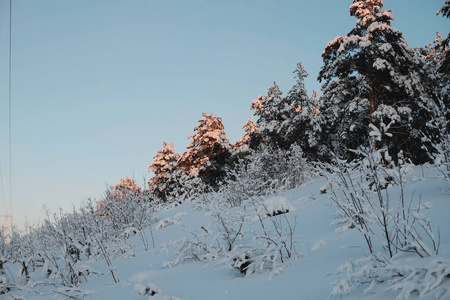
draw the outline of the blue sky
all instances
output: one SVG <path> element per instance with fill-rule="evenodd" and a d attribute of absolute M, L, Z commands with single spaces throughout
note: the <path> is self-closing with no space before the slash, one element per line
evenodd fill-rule
<path fill-rule="evenodd" d="M 322 65 L 321 54 L 326 44 L 336 36 L 348 34 L 356 20 L 349 16 L 350 0 L 246 1 L 192 1 L 41 0 L 37 1 L 13 0 L 12 35 L 12 186 L 14 223 L 21 225 L 26 221 L 35 222 L 42 218 L 44 204 L 54 212 L 60 207 L 67 211 L 90 197 L 99 199 L 108 184 L 114 184 L 126 176 L 134 177 L 138 183 L 143 183 L 150 163 L 163 141 L 174 142 L 177 152 L 183 152 L 202 112 L 211 113 L 223 117 L 225 128 L 231 141 L 236 141 L 243 133 L 241 127 L 252 114 L 249 103 L 260 94 L 265 94 L 274 80 L 286 94 L 294 83 L 293 72 L 298 60 L 303 63 L 310 75 L 306 82 L 309 93 L 321 87 L 316 78 Z M 401 30 L 410 46 L 424 46 L 434 39 L 436 30 L 447 35 L 450 21 L 434 14 L 445 0 L 385 0 L 385 9 L 392 9 L 395 19 L 393 26 Z M 5 212 L 4 203 L 9 204 L 8 87 L 9 0 L 0 0 L 0 156 L 3 184 L 0 191 L 0 215 Z"/>

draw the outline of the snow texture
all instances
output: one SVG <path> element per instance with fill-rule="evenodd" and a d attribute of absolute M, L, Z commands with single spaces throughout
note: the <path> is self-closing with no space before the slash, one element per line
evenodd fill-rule
<path fill-rule="evenodd" d="M 44 265 L 35 273 L 31 273 L 30 283 L 18 289 L 13 286 L 24 278 L 19 264 L 9 265 L 5 274 L 0 274 L 1 289 L 12 288 L 8 293 L 12 298 L 33 299 L 65 299 L 67 294 L 74 298 L 97 299 L 173 299 L 219 300 L 232 299 L 331 299 L 369 299 L 373 300 L 390 299 L 448 299 L 450 290 L 449 273 L 450 247 L 449 221 L 450 199 L 446 192 L 447 182 L 440 177 L 436 166 L 410 166 L 411 171 L 405 175 L 405 189 L 408 193 L 407 198 L 414 194 L 423 204 L 432 203 L 423 207 L 423 213 L 429 217 L 434 228 L 440 228 L 440 250 L 438 255 L 422 259 L 409 253 L 401 254 L 388 260 L 383 256 L 369 256 L 360 234 L 354 230 L 339 233 L 335 233 L 336 226 L 330 224 L 336 208 L 331 205 L 330 192 L 323 194 L 319 192 L 336 175 L 328 174 L 300 187 L 282 192 L 275 196 L 269 197 L 264 202 L 272 211 L 288 207 L 290 212 L 265 219 L 267 227 L 272 218 L 288 218 L 293 225 L 297 219 L 296 237 L 301 236 L 295 248 L 303 253 L 299 258 L 278 266 L 276 275 L 260 269 L 261 265 L 254 265 L 256 273 L 246 276 L 228 266 L 226 255 L 217 257 L 211 264 L 205 264 L 200 261 L 189 261 L 163 269 L 164 262 L 173 259 L 175 248 L 168 248 L 169 252 L 161 251 L 161 244 L 183 239 L 190 231 L 198 236 L 214 229 L 210 224 L 214 219 L 213 215 L 207 214 L 192 203 L 184 203 L 176 207 L 157 212 L 155 218 L 172 224 L 153 231 L 155 245 L 146 251 L 138 234 L 129 236 L 127 243 L 134 251 L 134 255 L 125 257 L 119 253 L 110 257 L 113 269 L 120 282 L 114 284 L 109 268 L 103 259 L 85 258 L 77 265 L 78 270 L 95 275 L 82 280 L 78 287 L 60 287 L 47 284 L 52 277 L 46 278 L 48 269 L 56 269 L 50 264 Z M 264 237 L 264 229 L 252 220 L 247 219 L 250 235 L 237 244 L 236 253 L 246 259 L 244 253 L 265 254 L 269 249 L 258 246 L 258 240 L 252 240 L 251 236 Z M 229 226 L 240 226 L 233 220 L 238 220 L 243 210 L 237 208 L 226 211 L 230 220 Z M 386 190 L 394 200 L 399 194 L 399 187 L 392 185 Z M 256 252 L 246 252 L 251 245 Z M 144 234 L 152 236 L 148 227 Z M 363 177 L 358 173 L 353 173 L 357 177 Z M 156 221 L 152 227 L 159 226 Z"/>

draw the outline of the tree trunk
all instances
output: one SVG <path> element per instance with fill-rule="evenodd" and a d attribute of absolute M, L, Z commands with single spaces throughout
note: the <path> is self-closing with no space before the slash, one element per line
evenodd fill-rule
<path fill-rule="evenodd" d="M 373 59 L 369 57 L 369 85 L 370 89 L 369 98 L 370 112 L 369 110 L 370 119 L 370 123 L 375 126 L 376 126 L 375 121 L 375 119 L 373 115 L 376 109 L 375 96 L 375 89 L 374 76 L 373 71 L 374 73 L 373 66 Z M 377 148 L 376 143 L 376 137 L 372 135 L 370 139 L 372 151 L 376 151 Z"/>

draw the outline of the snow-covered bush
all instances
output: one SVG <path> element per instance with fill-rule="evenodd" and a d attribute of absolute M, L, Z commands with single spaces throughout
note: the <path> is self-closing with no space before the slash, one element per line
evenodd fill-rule
<path fill-rule="evenodd" d="M 5 228 L 0 228 L 0 295 L 5 294 L 11 289 L 11 286 L 10 279 L 6 272 L 6 265 L 10 259 L 10 253 L 8 247 L 10 237 L 4 229 Z"/>
<path fill-rule="evenodd" d="M 279 273 L 286 266 L 285 261 L 299 257 L 295 247 L 295 222 L 289 220 L 285 215 L 276 217 L 294 209 L 285 198 L 275 198 L 267 199 L 262 196 L 273 194 L 282 190 L 296 187 L 316 176 L 313 168 L 303 159 L 300 147 L 293 145 L 289 151 L 265 147 L 236 162 L 233 168 L 228 170 L 228 175 L 223 185 L 215 192 L 206 193 L 198 197 L 194 202 L 199 208 L 205 211 L 212 219 L 211 223 L 203 226 L 194 232 L 187 232 L 184 238 L 165 245 L 166 251 L 174 253 L 173 260 L 167 263 L 168 266 L 179 264 L 187 260 L 197 260 L 209 263 L 216 260 L 220 257 L 226 257 L 231 267 L 247 274 L 251 274 L 259 270 L 272 270 L 272 275 Z"/>
<path fill-rule="evenodd" d="M 155 203 L 151 201 L 153 196 L 140 188 L 131 180 L 123 180 L 121 184 L 107 190 L 105 197 L 99 202 L 90 200 L 78 210 L 74 208 L 72 212 L 65 212 L 61 210 L 57 213 L 51 213 L 47 211 L 46 217 L 40 226 L 26 228 L 26 232 L 14 232 L 6 238 L 4 234 L 0 240 L 0 291 L 13 295 L 17 289 L 28 290 L 32 293 L 45 296 L 50 295 L 55 295 L 62 298 L 82 298 L 88 294 L 79 288 L 82 283 L 96 277 L 100 274 L 90 266 L 90 261 L 103 260 L 106 264 L 114 281 L 119 282 L 112 259 L 116 257 L 127 257 L 134 256 L 134 249 L 128 241 L 131 236 L 138 234 L 146 251 L 149 245 L 144 229 L 149 228 L 155 220 L 153 216 Z M 15 280 L 4 271 L 13 266 L 17 268 L 20 281 Z"/>
<path fill-rule="evenodd" d="M 251 221 L 257 220 L 259 227 L 249 232 L 253 238 L 249 241 L 244 239 L 244 243 L 237 246 L 228 253 L 228 265 L 233 268 L 244 274 L 249 275 L 259 271 L 270 270 L 270 276 L 272 277 L 281 273 L 287 266 L 287 261 L 298 259 L 301 253 L 297 251 L 295 246 L 297 239 L 295 235 L 296 225 L 296 219 L 292 223 L 284 213 L 291 209 L 292 205 L 284 198 L 279 197 L 268 201 L 264 199 L 252 199 L 251 203 L 254 209 L 255 215 Z M 278 212 L 280 208 L 285 211 L 277 216 L 274 212 Z"/>
<path fill-rule="evenodd" d="M 339 225 L 338 231 L 344 231 L 355 228 L 363 234 L 369 252 L 373 253 L 381 250 L 387 252 L 390 258 L 397 252 L 414 252 L 421 257 L 435 255 L 438 251 L 439 242 L 435 237 L 430 224 L 430 220 L 421 212 L 426 206 L 419 202 L 413 206 L 414 197 L 408 203 L 405 188 L 405 175 L 409 172 L 410 168 L 400 153 L 396 164 L 392 162 L 389 166 L 379 163 L 386 160 L 387 156 L 383 155 L 382 150 L 371 152 L 368 148 L 357 152 L 364 157 L 361 162 L 349 165 L 342 161 L 337 161 L 337 167 L 331 166 L 339 180 L 331 182 L 331 199 L 338 209 L 336 213 L 336 219 L 334 223 Z M 394 198 L 390 192 L 394 188 L 399 198 Z M 380 245 L 381 249 L 375 247 Z"/>
<path fill-rule="evenodd" d="M 442 100 L 439 101 L 439 106 L 435 107 L 434 118 L 427 123 L 429 127 L 434 129 L 439 135 L 435 137 L 431 137 L 424 135 L 423 140 L 430 143 L 435 151 L 429 154 L 441 174 L 443 179 L 447 181 L 450 189 L 450 121 L 447 116 L 450 116 L 450 108 L 446 106 Z"/>
<path fill-rule="evenodd" d="M 286 268 L 288 261 L 297 259 L 300 254 L 295 247 L 297 239 L 295 235 L 296 220 L 292 221 L 284 214 L 275 216 L 274 211 L 281 209 L 287 211 L 293 207 L 285 198 L 273 198 L 269 201 L 263 197 L 252 197 L 245 200 L 240 207 L 231 207 L 228 201 L 220 201 L 216 199 L 203 200 L 200 205 L 212 219 L 211 223 L 200 228 L 195 232 L 187 232 L 183 239 L 164 245 L 165 251 L 173 253 L 173 260 L 167 263 L 166 266 L 172 266 L 191 260 L 201 261 L 208 264 L 222 258 L 226 258 L 229 267 L 247 275 L 263 271 L 270 270 L 271 277 L 280 273 Z"/>
<path fill-rule="evenodd" d="M 171 176 L 166 184 L 169 188 L 167 195 L 167 202 L 166 207 L 176 206 L 185 201 L 189 202 L 193 201 L 203 194 L 212 191 L 211 187 L 204 182 L 203 182 L 201 178 L 192 174 L 185 172 L 182 168 L 177 168 L 172 172 Z"/>
<path fill-rule="evenodd" d="M 287 213 L 295 209 L 293 205 L 284 197 L 278 196 L 272 196 L 274 197 L 269 197 L 265 199 L 263 204 L 258 207 L 259 210 L 258 215 L 269 216 L 269 217 Z"/>
<path fill-rule="evenodd" d="M 178 213 L 172 218 L 166 218 L 160 221 L 156 224 L 156 230 L 161 229 L 174 224 L 180 224 L 181 218 L 183 216 L 187 214 L 185 213 Z"/>
<path fill-rule="evenodd" d="M 303 153 L 301 149 L 298 145 L 292 145 L 289 150 L 284 150 L 267 146 L 261 147 L 260 150 L 252 152 L 244 158 L 239 159 L 235 162 L 234 166 L 227 171 L 227 176 L 224 182 L 217 191 L 216 201 L 226 201 L 232 206 L 239 206 L 244 201 L 249 199 L 254 196 L 260 196 L 273 194 L 283 190 L 295 188 L 309 181 L 316 176 L 314 169 L 303 157 Z"/>
<path fill-rule="evenodd" d="M 339 294 L 346 294 L 359 285 L 370 283 L 369 289 L 382 282 L 391 282 L 386 289 L 401 291 L 397 299 L 406 299 L 412 291 L 416 291 L 421 294 L 437 287 L 442 280 L 440 272 L 435 274 L 437 280 L 429 279 L 430 275 L 425 275 L 426 268 L 410 270 L 402 269 L 396 265 L 397 260 L 407 253 L 415 255 L 419 258 L 432 257 L 438 254 L 440 241 L 440 237 L 434 235 L 430 219 L 424 215 L 423 210 L 427 208 L 426 204 L 420 202 L 414 203 L 414 192 L 411 193 L 410 200 L 405 189 L 406 175 L 410 169 L 400 152 L 396 163 L 389 161 L 389 157 L 381 150 L 372 152 L 367 149 L 358 152 L 362 157 L 361 162 L 349 165 L 341 161 L 337 161 L 337 167 L 331 167 L 339 180 L 331 182 L 331 199 L 337 208 L 335 224 L 339 224 L 338 231 L 345 231 L 351 229 L 357 229 L 362 235 L 370 254 L 366 258 L 354 261 L 350 261 L 339 270 L 346 278 L 336 281 L 333 285 L 332 295 Z M 443 270 L 444 278 L 448 273 L 447 266 Z M 428 280 L 433 280 L 436 285 L 428 284 Z M 385 162 L 391 162 L 386 167 Z"/>
<path fill-rule="evenodd" d="M 187 232 L 183 239 L 172 242 L 163 246 L 166 251 L 173 253 L 173 260 L 165 264 L 168 266 L 176 265 L 191 260 L 197 260 L 206 263 L 210 263 L 223 256 L 234 248 L 236 244 L 240 244 L 245 235 L 244 226 L 250 217 L 246 207 L 236 208 L 232 208 L 224 202 L 216 201 L 209 199 L 202 202 L 201 206 L 212 219 L 211 223 L 200 228 L 195 232 Z M 207 197 L 207 194 L 202 197 Z"/>
<path fill-rule="evenodd" d="M 427 260 L 422 261 L 418 266 L 409 266 L 407 261 L 400 259 L 388 259 L 383 253 L 374 253 L 369 256 L 354 261 L 350 260 L 339 268 L 338 272 L 342 277 L 333 283 L 333 287 L 330 296 L 347 294 L 358 287 L 364 285 L 370 285 L 364 290 L 364 294 L 370 293 L 377 286 L 381 286 L 384 291 L 392 291 L 397 292 L 396 300 L 408 300 L 416 296 L 421 298 L 428 294 L 433 294 L 435 299 L 447 299 L 450 295 L 450 291 L 446 288 L 440 286 L 449 280 L 450 274 L 450 261 L 439 258 L 435 258 L 431 261 Z"/>
<path fill-rule="evenodd" d="M 148 240 L 144 233 L 143 229 L 149 227 L 153 219 L 152 215 L 158 203 L 153 195 L 144 191 L 137 193 L 126 191 L 122 191 L 120 198 L 112 191 L 109 188 L 106 193 L 106 197 L 100 202 L 102 204 L 97 209 L 97 214 L 103 216 L 112 227 L 113 231 L 113 235 L 116 239 L 120 239 L 120 237 L 131 232 L 134 232 L 139 235 L 146 250 L 148 249 Z"/>

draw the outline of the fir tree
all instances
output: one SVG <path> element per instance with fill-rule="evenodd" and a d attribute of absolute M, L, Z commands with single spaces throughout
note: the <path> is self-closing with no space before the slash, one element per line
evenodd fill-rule
<path fill-rule="evenodd" d="M 252 147 L 257 148 L 262 144 L 270 145 L 273 147 L 282 148 L 286 146 L 285 136 L 281 129 L 282 125 L 290 116 L 291 112 L 294 108 L 287 97 L 282 97 L 282 92 L 274 81 L 274 84 L 268 88 L 268 95 L 259 95 L 257 99 L 253 100 L 250 109 L 255 110 L 254 115 L 258 117 L 257 123 L 258 133 L 253 135 L 251 143 Z"/>
<path fill-rule="evenodd" d="M 286 144 L 290 145 L 296 142 L 304 128 L 304 124 L 305 118 L 302 117 L 302 112 L 307 112 L 310 105 L 310 103 L 305 86 L 304 81 L 308 74 L 302 64 L 298 61 L 296 70 L 294 71 L 296 82 L 295 84 L 289 92 L 286 98 L 286 105 L 282 106 L 280 112 L 284 118 L 278 129 L 278 134 L 282 140 L 284 140 Z"/>
<path fill-rule="evenodd" d="M 318 78 L 323 83 L 323 106 L 321 110 L 325 119 L 327 132 L 323 136 L 329 136 L 328 146 L 341 157 L 352 157 L 351 149 L 355 149 L 362 145 L 369 146 L 374 150 L 383 148 L 388 158 L 390 154 L 394 159 L 401 150 L 416 163 L 427 161 L 428 157 L 421 141 L 421 132 L 426 132 L 425 122 L 432 117 L 431 109 L 434 104 L 422 83 L 429 71 L 418 50 L 409 47 L 401 32 L 390 25 L 393 18 L 391 11 L 382 10 L 383 4 L 382 0 L 354 0 L 350 8 L 350 15 L 357 18 L 356 26 L 346 37 L 338 37 L 328 43 L 322 55 L 324 63 Z"/>
<path fill-rule="evenodd" d="M 242 129 L 244 129 L 244 135 L 232 146 L 238 149 L 247 148 L 249 147 L 251 137 L 253 134 L 258 132 L 258 129 L 252 118 L 250 117 L 248 121 L 242 126 Z"/>
<path fill-rule="evenodd" d="M 300 146 L 307 156 L 312 159 L 316 158 L 315 150 L 317 143 L 314 137 L 316 136 L 317 131 L 320 131 L 320 127 L 314 126 L 319 112 L 319 104 L 317 91 L 314 90 L 311 98 L 308 96 L 304 81 L 308 74 L 303 65 L 298 61 L 296 70 L 294 71 L 296 82 L 286 97 L 286 101 L 288 105 L 284 106 L 284 110 L 283 114 L 285 118 L 280 127 L 278 133 L 282 138 L 286 146 L 285 149 L 288 149 L 291 145 L 296 144 Z"/>
<path fill-rule="evenodd" d="M 438 59 L 437 64 L 437 70 L 440 76 L 441 92 L 442 98 L 448 110 L 450 110 L 450 54 L 450 32 L 446 39 L 441 38 L 437 37 L 438 41 L 435 40 L 434 48 L 437 53 L 436 58 Z M 440 13 L 444 17 L 450 18 L 450 0 L 446 0 L 445 5 L 440 8 L 437 12 L 438 16 Z"/>
<path fill-rule="evenodd" d="M 269 87 L 267 96 L 261 95 L 251 103 L 251 109 L 255 110 L 254 115 L 258 117 L 257 123 L 258 133 L 252 135 L 250 142 L 251 148 L 258 148 L 262 143 L 277 148 L 288 150 L 293 144 L 297 144 L 306 149 L 312 147 L 314 134 L 313 130 L 318 130 L 317 126 L 314 125 L 318 109 L 317 92 L 314 99 L 308 97 L 304 82 L 308 74 L 303 65 L 299 61 L 294 72 L 296 81 L 294 85 L 286 97 L 282 97 L 282 93 L 276 83 Z"/>
<path fill-rule="evenodd" d="M 424 48 L 424 58 L 433 71 L 429 79 L 428 86 L 432 87 L 433 91 L 434 97 L 442 101 L 449 110 L 450 108 L 450 66 L 446 66 L 446 61 L 448 58 L 450 52 L 450 48 L 447 41 L 437 32 L 436 37 L 432 44 L 430 42 L 429 46 Z"/>
<path fill-rule="evenodd" d="M 212 114 L 202 113 L 203 118 L 199 120 L 199 125 L 194 128 L 194 133 L 187 138 L 192 140 L 187 147 L 189 150 L 181 155 L 178 165 L 186 172 L 194 176 L 200 176 L 204 182 L 214 187 L 225 174 L 223 168 L 230 156 L 230 144 L 227 136 L 225 132 L 223 123 L 221 117 L 216 117 Z"/>
<path fill-rule="evenodd" d="M 276 83 L 274 81 L 274 84 L 268 88 L 268 95 L 259 95 L 256 99 L 252 101 L 251 108 L 253 110 L 255 110 L 254 115 L 258 117 L 257 123 L 259 131 L 265 133 L 270 134 L 277 131 L 278 128 L 282 119 L 280 113 L 280 112 L 284 110 L 284 103 L 282 95 L 283 94 Z"/>
<path fill-rule="evenodd" d="M 282 96 L 282 92 L 274 81 L 274 84 L 268 88 L 268 95 L 260 95 L 251 102 L 251 109 L 255 110 L 254 115 L 258 117 L 257 123 L 258 133 L 253 135 L 251 143 L 253 147 L 257 148 L 261 143 L 268 144 L 275 146 L 278 144 L 277 133 L 283 119 L 280 113 L 283 109 L 284 103 Z"/>
<path fill-rule="evenodd" d="M 151 178 L 148 184 L 151 191 L 164 201 L 168 200 L 167 199 L 167 195 L 171 192 L 170 180 L 177 166 L 178 158 L 179 160 L 180 155 L 175 152 L 174 148 L 174 144 L 169 144 L 164 141 L 161 148 L 153 158 L 154 160 L 149 167 L 148 172 L 152 172 L 156 175 Z"/>
<path fill-rule="evenodd" d="M 445 17 L 450 18 L 450 0 L 446 0 L 444 5 L 437 11 L 437 14 L 442 14 L 444 18 Z"/>
<path fill-rule="evenodd" d="M 294 107 L 295 111 L 299 111 L 306 110 L 310 108 L 310 100 L 307 94 L 307 91 L 304 82 L 305 78 L 308 77 L 308 74 L 301 62 L 297 62 L 297 67 L 293 72 L 295 75 L 296 82 L 288 94 L 288 97 L 292 106 Z"/>
<path fill-rule="evenodd" d="M 429 135 L 424 138 L 432 143 L 436 151 L 431 155 L 437 163 L 436 157 L 449 157 L 447 149 L 449 144 L 450 122 L 450 49 L 449 45 L 450 37 L 450 33 L 445 40 L 437 31 L 435 40 L 429 46 L 424 48 L 424 54 L 426 62 L 431 68 L 433 72 L 429 77 L 427 84 L 433 92 L 433 96 L 437 103 L 439 104 L 435 111 L 435 118 L 428 123 L 429 127 L 436 129 L 433 135 Z M 441 14 L 445 17 L 450 18 L 450 0 L 447 0 L 445 4 L 436 14 Z M 448 162 L 448 160 L 443 159 Z"/>

